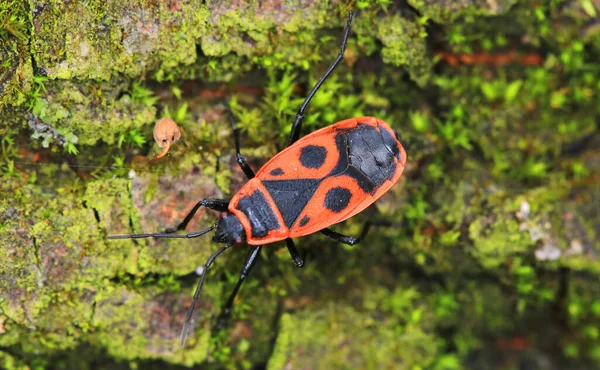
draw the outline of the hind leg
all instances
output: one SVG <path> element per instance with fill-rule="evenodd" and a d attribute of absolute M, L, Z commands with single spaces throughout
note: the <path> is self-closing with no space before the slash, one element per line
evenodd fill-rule
<path fill-rule="evenodd" d="M 332 230 L 327 228 L 320 231 L 323 234 L 327 236 L 332 239 L 344 244 L 351 245 L 355 245 L 361 242 L 364 238 L 372 225 L 369 221 L 363 227 L 362 231 L 358 237 L 353 237 L 338 233 Z"/>

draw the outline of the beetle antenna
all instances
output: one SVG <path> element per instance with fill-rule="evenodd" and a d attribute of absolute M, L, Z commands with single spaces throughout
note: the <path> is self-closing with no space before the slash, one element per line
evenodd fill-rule
<path fill-rule="evenodd" d="M 107 236 L 107 239 L 130 239 L 149 238 L 153 238 L 157 239 L 162 238 L 194 238 L 199 237 L 213 230 L 217 227 L 217 223 L 208 228 L 200 231 L 186 234 L 162 233 L 145 233 L 135 234 L 117 235 L 113 235 Z"/>
<path fill-rule="evenodd" d="M 208 269 L 216 258 L 218 256 L 224 251 L 231 246 L 227 244 L 221 248 L 214 253 L 208 258 L 194 294 L 192 303 L 187 312 L 183 328 L 181 333 L 180 340 L 180 344 L 182 348 L 185 343 L 188 331 L 190 327 L 192 319 L 192 315 L 196 304 L 198 300 Z"/>

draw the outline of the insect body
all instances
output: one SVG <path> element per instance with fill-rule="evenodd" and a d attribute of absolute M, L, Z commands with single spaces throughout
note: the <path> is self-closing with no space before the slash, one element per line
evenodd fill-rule
<path fill-rule="evenodd" d="M 294 120 L 287 148 L 271 159 L 255 174 L 240 152 L 239 130 L 230 111 L 228 112 L 234 135 L 237 162 L 249 180 L 230 200 L 214 199 L 204 199 L 198 202 L 178 226 L 163 233 L 154 233 L 108 236 L 109 239 L 144 238 L 196 238 L 216 229 L 213 241 L 226 244 L 208 258 L 191 303 L 180 338 L 183 346 L 192 321 L 192 315 L 209 267 L 220 254 L 231 246 L 246 243 L 252 246 L 240 274 L 239 279 L 222 310 L 219 326 L 230 311 L 237 293 L 256 262 L 264 244 L 285 241 L 289 252 L 296 265 L 301 268 L 303 262 L 292 239 L 317 232 L 343 243 L 352 245 L 357 243 L 367 234 L 368 223 L 359 237 L 345 236 L 327 228 L 349 218 L 365 209 L 393 186 L 402 174 L 406 161 L 406 153 L 388 123 L 373 117 L 359 117 L 338 122 L 299 139 L 305 110 L 311 99 L 342 59 L 348 38 L 353 17 L 350 12 L 339 54 L 302 103 Z M 204 230 L 187 234 L 174 233 L 184 229 L 200 207 L 204 207 L 222 212 L 218 223 Z"/>
<path fill-rule="evenodd" d="M 387 191 L 399 178 L 403 171 L 406 159 L 405 151 L 388 124 L 373 117 L 361 117 L 345 120 L 324 128 L 304 137 L 271 159 L 256 174 L 231 200 L 228 207 L 229 213 L 223 216 L 229 221 L 218 225 L 215 241 L 238 244 L 244 240 L 251 245 L 261 245 L 312 234 L 334 224 L 345 220 L 362 211 Z"/>

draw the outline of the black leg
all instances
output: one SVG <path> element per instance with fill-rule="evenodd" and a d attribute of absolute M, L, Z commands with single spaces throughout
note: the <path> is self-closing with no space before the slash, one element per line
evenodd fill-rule
<path fill-rule="evenodd" d="M 258 255 L 259 255 L 262 249 L 262 246 L 254 246 L 250 251 L 247 258 L 241 271 L 239 279 L 228 299 L 223 307 L 219 316 L 215 330 L 220 330 L 223 326 L 226 319 L 230 315 L 234 300 L 243 282 L 254 266 L 256 264 Z"/>
<path fill-rule="evenodd" d="M 236 152 L 236 156 L 237 162 L 244 173 L 248 179 L 252 179 L 255 175 L 254 172 L 247 163 L 244 156 L 240 153 L 240 149 L 239 128 L 238 128 L 229 105 L 229 101 L 226 99 L 225 103 L 228 114 L 228 117 L 233 130 Z"/>
<path fill-rule="evenodd" d="M 287 146 L 292 145 L 299 138 L 305 110 L 310 101 L 314 95 L 340 62 L 342 60 L 345 50 L 354 14 L 350 11 L 342 43 L 340 52 L 332 64 L 311 90 L 300 107 L 298 112 L 294 120 L 291 132 L 288 141 Z"/>
<path fill-rule="evenodd" d="M 224 251 L 230 247 L 230 245 L 225 245 L 210 256 L 206 263 L 200 279 L 193 297 L 193 300 L 187 312 L 180 338 L 180 344 L 182 347 L 184 346 L 188 331 L 191 325 L 192 321 L 192 317 L 196 302 L 198 301 L 200 293 L 202 289 L 203 284 L 209 268 L 212 264 L 215 259 Z"/>
<path fill-rule="evenodd" d="M 184 220 L 176 227 L 165 230 L 165 233 L 174 233 L 185 229 L 190 221 L 193 217 L 200 207 L 204 207 L 215 210 L 225 212 L 228 210 L 229 201 L 220 199 L 207 198 L 198 202 L 186 216 Z"/>
<path fill-rule="evenodd" d="M 364 226 L 359 236 L 357 237 L 353 237 L 344 235 L 327 228 L 320 231 L 323 234 L 341 243 L 349 245 L 354 245 L 360 243 L 364 238 L 368 232 L 372 224 L 368 221 Z"/>
<path fill-rule="evenodd" d="M 286 238 L 286 244 L 289 252 L 293 260 L 297 267 L 303 267 L 304 263 L 295 245 L 295 244 L 291 238 Z"/>
<path fill-rule="evenodd" d="M 199 237 L 211 231 L 217 227 L 217 224 L 214 225 L 206 229 L 196 232 L 185 234 L 161 233 L 143 233 L 137 234 L 115 235 L 111 235 L 107 236 L 107 239 L 115 240 L 120 239 L 130 239 L 149 238 L 153 238 L 157 239 L 164 238 L 170 239 L 177 238 L 194 238 Z"/>

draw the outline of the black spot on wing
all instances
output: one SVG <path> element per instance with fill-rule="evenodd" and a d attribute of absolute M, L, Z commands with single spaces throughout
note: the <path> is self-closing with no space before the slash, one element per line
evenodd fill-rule
<path fill-rule="evenodd" d="M 252 230 L 252 237 L 265 237 L 270 230 L 277 230 L 281 227 L 274 213 L 262 192 L 257 190 L 249 196 L 242 197 L 237 204 L 237 208 L 245 214 L 250 222 Z"/>
<path fill-rule="evenodd" d="M 304 226 L 310 221 L 310 218 L 309 217 L 305 215 L 300 221 L 299 224 L 299 226 L 303 227 Z"/>
<path fill-rule="evenodd" d="M 328 191 L 325 198 L 324 205 L 325 207 L 333 212 L 338 213 L 345 209 L 348 205 L 353 194 L 347 189 L 340 187 L 336 187 L 329 190 Z"/>
<path fill-rule="evenodd" d="M 300 155 L 299 159 L 302 165 L 307 168 L 317 169 L 321 167 L 325 162 L 327 154 L 327 150 L 324 146 L 311 145 L 307 145 L 301 149 Z"/>
<path fill-rule="evenodd" d="M 275 176 L 279 176 L 284 174 L 284 171 L 280 168 L 276 168 L 270 171 L 270 175 Z"/>
<path fill-rule="evenodd" d="M 263 180 L 262 182 L 276 204 L 283 217 L 285 223 L 288 228 L 292 226 L 304 208 L 317 190 L 320 180 L 316 179 L 298 179 L 294 180 Z"/>

